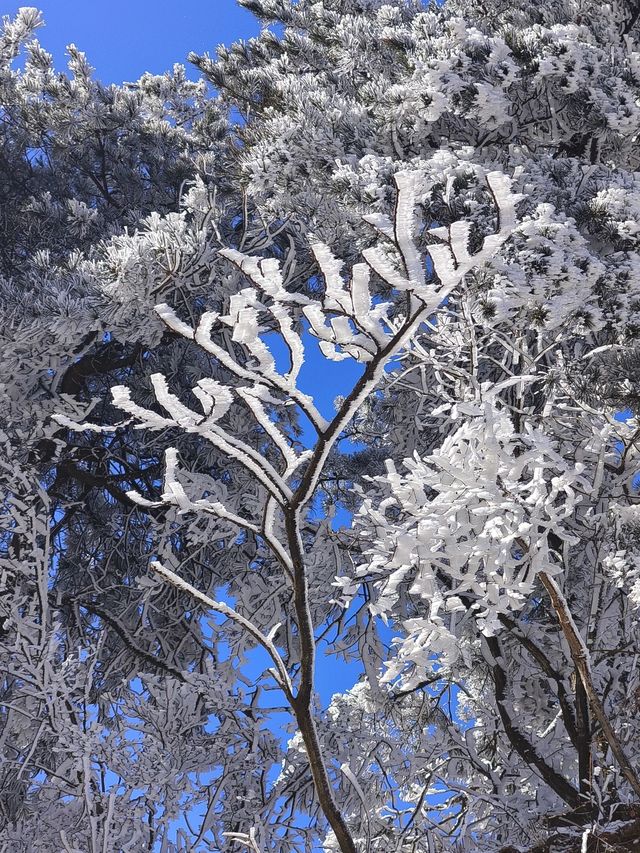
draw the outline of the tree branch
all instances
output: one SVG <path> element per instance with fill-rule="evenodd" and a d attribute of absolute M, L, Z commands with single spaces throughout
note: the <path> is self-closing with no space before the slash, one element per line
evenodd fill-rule
<path fill-rule="evenodd" d="M 593 684 L 589 652 L 577 629 L 564 596 L 553 578 L 545 572 L 539 572 L 540 579 L 548 593 L 565 638 L 567 641 L 574 664 L 583 684 L 593 712 L 600 725 L 613 754 L 619 765 L 623 775 L 635 793 L 640 797 L 640 779 L 628 760 L 620 742 L 606 714 L 603 706 Z"/>
<path fill-rule="evenodd" d="M 514 724 L 506 708 L 506 700 L 507 680 L 505 671 L 500 663 L 502 652 L 498 639 L 492 636 L 485 639 L 493 660 L 491 667 L 495 688 L 496 705 L 507 737 L 515 750 L 527 764 L 536 768 L 549 787 L 565 802 L 575 808 L 579 807 L 583 802 L 580 792 L 543 759 L 522 733 Z"/>

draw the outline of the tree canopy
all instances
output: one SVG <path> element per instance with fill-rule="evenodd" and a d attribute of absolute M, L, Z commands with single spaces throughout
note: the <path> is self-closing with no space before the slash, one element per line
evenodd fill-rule
<path fill-rule="evenodd" d="M 4 850 L 75 853 L 213 851 L 375 853 L 573 853 L 634 850 L 640 837 L 640 535 L 638 457 L 640 294 L 640 8 L 635 2 L 446 0 L 240 0 L 264 23 L 260 37 L 191 59 L 202 75 L 192 83 L 183 68 L 120 86 L 103 86 L 75 46 L 63 74 L 35 39 L 41 15 L 28 7 L 3 24 L 0 46 L 0 291 L 2 529 L 0 539 L 0 835 Z M 327 412 L 318 401 L 328 362 L 355 365 L 353 386 Z M 322 702 L 317 679 L 350 664 L 355 683 Z"/>

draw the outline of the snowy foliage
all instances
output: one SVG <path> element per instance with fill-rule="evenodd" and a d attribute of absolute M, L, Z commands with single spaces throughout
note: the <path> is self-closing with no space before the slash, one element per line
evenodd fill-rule
<path fill-rule="evenodd" d="M 402 0 L 241 0 L 266 23 L 260 37 L 193 60 L 217 93 L 187 79 L 183 69 L 116 88 L 97 84 L 82 52 L 70 47 L 69 75 L 59 75 L 33 36 L 40 16 L 28 8 L 5 22 L 0 47 L 3 202 L 0 263 L 3 526 L 0 541 L 0 750 L 0 839 L 7 849 L 47 853 L 116 850 L 393 853 L 631 850 L 640 833 L 640 561 L 638 495 L 640 280 L 640 61 L 638 11 L 628 2 L 451 0 L 440 6 Z M 329 413 L 321 402 L 325 366 L 357 376 Z M 324 700 L 321 681 L 336 659 L 334 696 Z M 342 688 L 342 672 L 359 673 Z M 346 508 L 353 521 L 334 523 Z"/>

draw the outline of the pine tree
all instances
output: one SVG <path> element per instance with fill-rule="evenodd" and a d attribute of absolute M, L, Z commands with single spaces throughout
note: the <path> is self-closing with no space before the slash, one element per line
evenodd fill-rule
<path fill-rule="evenodd" d="M 212 96 L 175 73 L 105 94 L 72 51 L 72 81 L 58 81 L 54 101 L 29 94 L 54 85 L 37 45 L 24 72 L 9 70 L 16 45 L 37 22 L 31 11 L 5 26 L 8 104 L 24 123 L 7 122 L 15 210 L 8 215 L 6 314 L 14 322 L 3 353 L 13 378 L 6 384 L 6 524 L 2 656 L 6 663 L 2 799 L 5 843 L 18 850 L 154 850 L 527 851 L 631 850 L 640 835 L 638 755 L 638 569 L 636 373 L 638 320 L 638 13 L 633 3 L 501 3 L 245 0 L 266 25 L 260 37 L 194 60 L 217 92 Z M 327 420 L 299 376 L 315 336 L 325 359 L 360 364 L 361 377 Z M 363 667 L 362 678 L 323 709 L 315 692 L 316 667 L 327 641 L 332 652 Z M 79 154 L 67 128 L 81 88 L 87 98 L 81 121 L 99 123 L 109 178 L 100 185 L 100 151 L 92 141 Z M 337 501 L 355 514 L 351 528 L 333 529 L 330 516 Z M 113 106 L 113 138 L 103 126 L 105 99 Z M 163 112 L 169 90 L 184 123 Z M 364 447 L 354 456 L 340 450 L 346 436 Z M 288 744 L 273 728 L 285 712 Z"/>

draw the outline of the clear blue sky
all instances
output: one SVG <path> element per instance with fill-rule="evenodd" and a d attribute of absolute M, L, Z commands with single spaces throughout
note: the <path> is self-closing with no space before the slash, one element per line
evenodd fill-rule
<path fill-rule="evenodd" d="M 161 73 L 177 62 L 185 64 L 188 51 L 213 53 L 219 44 L 229 44 L 240 38 L 248 38 L 259 33 L 261 27 L 255 17 L 232 0 L 39 0 L 3 4 L 2 13 L 13 16 L 20 6 L 34 5 L 43 12 L 46 26 L 40 29 L 38 37 L 44 48 L 54 55 L 56 66 L 61 71 L 65 64 L 65 46 L 72 43 L 85 52 L 90 62 L 96 69 L 96 76 L 104 82 L 136 81 L 145 71 Z"/>

